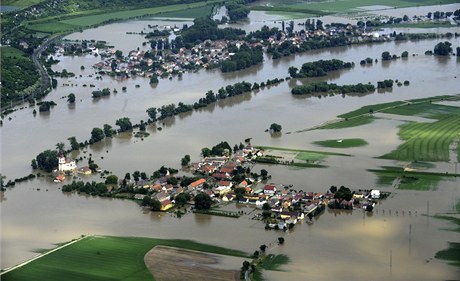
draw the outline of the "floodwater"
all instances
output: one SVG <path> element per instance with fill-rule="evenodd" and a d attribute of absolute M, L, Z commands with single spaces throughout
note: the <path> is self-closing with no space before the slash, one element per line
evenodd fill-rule
<path fill-rule="evenodd" d="M 455 57 L 440 58 L 423 54 L 442 39 L 409 42 L 387 43 L 335 48 L 310 52 L 273 61 L 267 57 L 265 63 L 237 73 L 222 74 L 219 70 L 201 71 L 166 80 L 153 87 L 148 84 L 148 79 L 138 78 L 120 81 L 105 76 L 97 81 L 91 66 L 99 60 L 93 56 L 77 57 L 58 57 L 62 61 L 53 69 L 76 72 L 78 78 L 60 79 L 58 88 L 46 97 L 58 104 L 47 114 L 32 115 L 32 108 L 16 111 L 1 126 L 2 150 L 2 174 L 12 179 L 31 173 L 29 162 L 41 151 L 54 148 L 55 144 L 75 135 L 79 141 L 89 139 L 92 128 L 115 123 L 116 119 L 127 116 L 135 123 L 148 118 L 145 109 L 178 102 L 194 103 L 208 91 L 241 81 L 257 82 L 286 77 L 288 66 L 300 67 L 303 63 L 320 59 L 338 58 L 356 63 L 354 69 L 333 73 L 321 80 L 339 84 L 372 83 L 385 79 L 410 80 L 410 86 L 394 87 L 392 91 L 361 96 L 295 97 L 290 94 L 290 87 L 310 80 L 285 82 L 267 89 L 221 101 L 207 108 L 163 121 L 161 131 L 152 126 L 147 129 L 152 135 L 142 140 L 123 134 L 74 154 L 73 158 L 90 155 L 100 167 L 121 175 L 138 170 L 150 173 L 162 166 L 179 167 L 182 156 L 189 153 L 193 161 L 197 161 L 202 147 L 210 147 L 223 140 L 233 145 L 251 136 L 253 144 L 348 153 L 354 157 L 334 156 L 326 159 L 327 169 L 302 169 L 283 166 L 255 165 L 254 170 L 267 169 L 274 183 L 292 184 L 296 190 L 323 192 L 332 185 L 345 185 L 354 189 L 375 187 L 376 177 L 365 169 L 382 166 L 395 166 L 397 162 L 373 158 L 392 150 L 401 143 L 397 136 L 397 127 L 402 120 L 380 120 L 366 126 L 332 131 L 327 130 L 299 132 L 333 119 L 338 115 L 368 104 L 446 94 L 458 94 L 459 62 Z M 445 230 L 451 225 L 422 215 L 449 212 L 459 196 L 460 179 L 441 182 L 437 191 L 423 192 L 395 190 L 390 186 L 378 187 L 395 193 L 377 207 L 372 216 L 365 215 L 360 211 L 338 213 L 327 211 L 317 219 L 313 225 L 300 224 L 290 233 L 264 231 L 264 225 L 247 215 L 238 219 L 189 214 L 179 219 L 167 214 L 152 213 L 144 210 L 132 201 L 100 198 L 62 193 L 59 186 L 46 177 L 33 181 L 21 183 L 1 194 L 1 268 L 9 267 L 35 255 L 32 251 L 75 238 L 83 234 L 142 236 L 165 238 L 183 238 L 253 252 L 262 244 L 271 245 L 272 253 L 286 253 L 291 259 L 282 272 L 266 272 L 268 280 L 340 279 L 373 280 L 449 280 L 459 275 L 458 269 L 433 258 L 436 252 L 447 247 L 447 241 L 459 241 L 458 233 Z M 129 21 L 69 35 L 71 39 L 101 39 L 127 52 L 143 45 L 141 35 L 126 35 L 126 31 L 139 32 L 150 22 L 146 21 Z M 356 137 L 366 139 L 370 145 L 345 150 L 321 148 L 311 143 L 318 140 Z M 82 85 L 96 84 L 96 88 L 118 89 L 118 93 L 98 100 L 91 99 L 91 88 Z M 380 56 L 384 50 L 398 55 L 409 50 L 410 58 L 381 63 Z M 274 122 L 283 125 L 283 135 L 274 137 L 264 131 Z M 379 62 L 371 66 L 360 66 L 359 61 L 367 57 L 378 58 Z M 63 97 L 72 92 L 77 96 L 76 105 L 69 106 Z M 285 236 L 285 246 L 274 246 L 278 236 Z M 451 38 L 453 46 L 460 46 L 460 40 Z M 121 92 L 121 86 L 127 86 L 127 92 Z M 239 206 L 248 212 L 253 209 Z"/>

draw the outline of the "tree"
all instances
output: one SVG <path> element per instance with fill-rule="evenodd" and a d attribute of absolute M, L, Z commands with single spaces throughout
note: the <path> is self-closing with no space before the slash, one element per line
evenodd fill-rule
<path fill-rule="evenodd" d="M 115 57 L 118 59 L 122 59 L 123 57 L 122 51 L 118 50 L 116 50 L 115 53 Z"/>
<path fill-rule="evenodd" d="M 404 51 L 401 55 L 402 58 L 407 58 L 408 56 L 408 52 L 406 51 Z"/>
<path fill-rule="evenodd" d="M 125 117 L 118 119 L 115 124 L 120 127 L 120 132 L 128 131 L 132 130 L 132 124 L 129 118 L 128 117 Z"/>
<path fill-rule="evenodd" d="M 262 206 L 262 208 L 264 211 L 268 211 L 272 209 L 271 208 L 270 204 L 266 203 L 265 202 Z"/>
<path fill-rule="evenodd" d="M 155 74 L 151 76 L 150 79 L 150 84 L 155 84 L 159 83 L 159 80 L 157 75 Z"/>
<path fill-rule="evenodd" d="M 80 146 L 75 136 L 73 136 L 68 138 L 69 142 L 70 142 L 71 150 L 79 150 Z"/>
<path fill-rule="evenodd" d="M 259 248 L 262 253 L 266 253 L 265 252 L 267 248 L 268 247 L 264 244 L 259 247 Z"/>
<path fill-rule="evenodd" d="M 282 237 L 278 237 L 278 242 L 280 245 L 284 244 L 285 239 Z"/>
<path fill-rule="evenodd" d="M 211 155 L 211 150 L 209 148 L 205 147 L 206 148 L 202 148 L 201 153 L 203 157 L 207 157 Z"/>
<path fill-rule="evenodd" d="M 54 169 L 58 167 L 58 152 L 55 150 L 46 150 L 37 155 L 36 159 L 38 168 L 39 168 L 46 171 L 46 172 L 50 172 Z"/>
<path fill-rule="evenodd" d="M 91 132 L 91 135 L 90 142 L 95 143 L 100 141 L 104 139 L 105 137 L 104 131 L 100 128 L 93 128 Z"/>
<path fill-rule="evenodd" d="M 195 208 L 199 210 L 209 210 L 212 204 L 212 200 L 208 194 L 204 193 L 200 193 L 196 195 L 194 199 L 195 203 Z"/>
<path fill-rule="evenodd" d="M 69 103 L 75 103 L 75 95 L 74 93 L 70 93 L 68 96 L 67 101 Z"/>
<path fill-rule="evenodd" d="M 276 123 L 272 123 L 270 126 L 270 130 L 274 132 L 280 132 L 282 130 L 282 126 Z"/>
<path fill-rule="evenodd" d="M 290 67 L 289 67 L 288 71 L 289 75 L 293 78 L 295 78 L 297 75 L 298 68 L 292 66 Z"/>
<path fill-rule="evenodd" d="M 105 184 L 118 184 L 118 177 L 115 175 L 111 175 L 107 176 L 106 181 L 105 179 Z"/>
<path fill-rule="evenodd" d="M 348 201 L 352 199 L 352 193 L 350 189 L 346 187 L 342 186 L 341 186 L 338 191 L 334 194 L 334 198 L 339 199 L 343 199 Z"/>
<path fill-rule="evenodd" d="M 186 204 L 191 198 L 189 194 L 187 193 L 180 193 L 175 196 L 175 204 L 179 206 L 182 206 Z"/>
<path fill-rule="evenodd" d="M 451 43 L 447 41 L 443 42 L 441 42 L 435 45 L 434 50 L 434 54 L 436 55 L 445 56 L 449 55 L 452 51 Z"/>
<path fill-rule="evenodd" d="M 265 169 L 261 169 L 260 173 L 264 181 L 265 180 L 266 180 L 268 175 L 268 171 Z"/>
<path fill-rule="evenodd" d="M 153 211 L 160 211 L 162 206 L 160 201 L 156 199 L 152 198 L 149 196 L 145 196 L 142 201 L 142 205 L 144 206 L 151 207 L 149 208 Z"/>
<path fill-rule="evenodd" d="M 391 54 L 387 51 L 386 51 L 384 52 L 383 52 L 381 56 L 382 58 L 382 60 L 391 60 L 392 58 Z"/>
<path fill-rule="evenodd" d="M 112 137 L 113 135 L 113 131 L 112 126 L 108 124 L 104 124 L 103 129 L 105 137 Z"/>
<path fill-rule="evenodd" d="M 56 144 L 56 148 L 58 152 L 63 152 L 64 150 L 65 144 L 62 142 L 60 142 Z"/>
<path fill-rule="evenodd" d="M 32 159 L 31 164 L 32 169 L 34 169 L 34 170 L 38 168 L 38 167 L 37 163 L 35 159 Z"/>
<path fill-rule="evenodd" d="M 185 155 L 181 160 L 181 165 L 183 166 L 187 166 L 190 162 L 191 160 L 190 155 Z"/>
<path fill-rule="evenodd" d="M 154 122 L 157 120 L 157 109 L 153 107 L 149 108 L 146 111 L 150 119 Z"/>

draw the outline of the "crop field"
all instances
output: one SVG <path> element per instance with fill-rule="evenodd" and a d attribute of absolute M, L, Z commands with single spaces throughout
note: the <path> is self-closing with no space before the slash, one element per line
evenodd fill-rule
<path fill-rule="evenodd" d="M 27 26 L 28 29 L 35 31 L 50 33 L 64 32 L 71 31 L 98 25 L 111 21 L 120 20 L 124 20 L 151 15 L 160 16 L 164 13 L 169 13 L 181 11 L 186 12 L 190 9 L 193 9 L 210 5 L 217 1 L 210 1 L 208 2 L 200 2 L 188 4 L 179 4 L 159 7 L 120 11 L 103 13 L 91 14 L 89 13 L 70 16 L 65 19 L 60 20 L 52 19 L 48 21 L 40 20 L 41 21 L 30 22 Z M 195 9 L 194 13 L 196 13 Z"/>
<path fill-rule="evenodd" d="M 348 148 L 364 146 L 368 144 L 368 142 L 363 139 L 355 138 L 351 139 L 336 139 L 320 141 L 316 141 L 313 143 L 324 147 L 339 148 Z"/>
<path fill-rule="evenodd" d="M 6 281 L 13 280 L 25 280 L 29 281 L 40 280 L 55 281 L 67 280 L 71 281 L 78 280 L 90 280 L 94 281 L 101 280 L 154 280 L 154 279 L 144 263 L 144 256 L 149 250 L 158 245 L 162 245 L 207 252 L 242 257 L 247 257 L 247 254 L 242 252 L 194 242 L 186 240 L 167 240 L 148 238 L 120 237 L 102 237 L 90 236 L 82 240 L 36 260 L 24 266 L 2 275 L 2 280 Z"/>
<path fill-rule="evenodd" d="M 433 162 L 440 161 L 449 161 L 449 145 L 453 142 L 458 140 L 460 132 L 460 112 L 455 115 L 451 115 L 438 121 L 431 123 L 422 123 L 414 122 L 406 124 L 400 126 L 399 137 L 406 141 L 395 150 L 382 156 L 381 158 L 408 161 L 429 161 Z"/>

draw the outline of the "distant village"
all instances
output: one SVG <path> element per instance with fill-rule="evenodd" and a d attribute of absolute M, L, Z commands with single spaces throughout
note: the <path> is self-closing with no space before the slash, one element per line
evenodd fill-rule
<path fill-rule="evenodd" d="M 56 47 L 56 55 L 73 54 L 71 50 L 80 49 L 80 53 L 90 53 L 101 58 L 101 61 L 93 65 L 93 68 L 101 74 L 108 74 L 122 78 L 128 78 L 133 76 L 170 78 L 174 75 L 203 68 L 207 69 L 217 67 L 224 61 L 229 60 L 235 53 L 228 51 L 230 45 L 238 48 L 244 44 L 250 47 L 262 46 L 265 50 L 274 49 L 286 43 L 298 47 L 303 43 L 314 38 L 322 38 L 331 39 L 346 36 L 351 44 L 369 42 L 381 42 L 395 40 L 389 34 L 382 35 L 373 27 L 360 26 L 348 24 L 336 24 L 323 27 L 304 29 L 294 32 L 283 32 L 272 35 L 264 41 L 254 37 L 254 40 L 207 40 L 188 49 L 184 47 L 178 48 L 175 52 L 171 51 L 168 36 L 156 37 L 154 40 L 162 43 L 149 51 L 137 50 L 132 50 L 124 56 L 120 56 L 116 49 L 111 47 L 97 47 L 98 41 L 84 42 L 82 51 L 81 42 L 64 42 Z M 180 29 L 175 26 L 164 25 L 166 26 L 155 26 L 156 30 L 161 30 L 161 35 L 165 31 L 171 34 L 180 34 Z M 294 29 L 292 24 L 285 29 Z M 139 33 L 144 37 L 147 33 Z M 313 19 L 312 24 L 316 25 Z M 80 45 L 75 48 L 75 44 Z"/>
<path fill-rule="evenodd" d="M 252 161 L 257 157 L 264 156 L 264 150 L 256 148 L 249 144 L 238 149 L 230 156 L 213 156 L 203 157 L 201 161 L 189 164 L 190 171 L 195 175 L 193 182 L 190 178 L 178 177 L 170 174 L 168 170 L 158 178 L 130 180 L 120 179 L 117 186 L 130 185 L 133 191 L 129 198 L 140 201 L 151 200 L 157 200 L 161 203 L 160 211 L 176 211 L 176 199 L 179 194 L 186 194 L 190 200 L 186 203 L 193 206 L 195 196 L 202 193 L 207 194 L 213 202 L 213 207 L 201 213 L 213 215 L 215 214 L 232 217 L 239 217 L 238 213 L 223 211 L 218 207 L 231 203 L 236 203 L 262 210 L 254 215 L 253 219 L 265 220 L 267 229 L 288 229 L 294 227 L 296 223 L 304 220 L 308 223 L 313 223 L 313 217 L 321 214 L 325 208 L 347 210 L 360 209 L 371 212 L 378 201 L 387 197 L 389 193 L 380 191 L 376 189 L 352 191 L 344 186 L 338 188 L 334 186 L 322 193 L 301 190 L 291 185 L 268 183 L 270 176 L 251 173 Z M 72 176 L 76 172 L 79 176 L 90 175 L 93 171 L 87 166 L 77 168 L 76 161 L 61 154 L 59 158 L 59 165 L 55 182 L 59 183 L 65 181 L 66 174 Z M 244 178 L 238 177 L 237 169 L 255 176 Z M 188 180 L 187 184 L 183 183 Z"/>

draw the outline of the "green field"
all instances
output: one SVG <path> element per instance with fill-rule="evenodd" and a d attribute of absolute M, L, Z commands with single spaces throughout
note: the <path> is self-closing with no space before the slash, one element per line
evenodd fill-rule
<path fill-rule="evenodd" d="M 24 8 L 46 1 L 44 0 L 3 0 L 2 3 L 2 5 L 10 6 L 14 6 L 22 8 Z"/>
<path fill-rule="evenodd" d="M 12 280 L 41 281 L 45 280 L 50 281 L 60 281 L 65 280 L 74 281 L 121 280 L 132 281 L 145 280 L 155 280 L 144 264 L 144 256 L 149 250 L 158 245 L 168 246 L 226 255 L 242 257 L 248 257 L 246 253 L 240 251 L 228 249 L 210 245 L 202 244 L 187 240 L 168 240 L 148 238 L 94 236 L 90 236 L 75 243 L 34 261 L 20 268 L 16 269 L 1 276 L 1 280 L 7 281 Z"/>
<path fill-rule="evenodd" d="M 361 116 L 354 118 L 350 119 L 346 119 L 336 122 L 326 124 L 316 128 L 314 129 L 341 129 L 360 126 L 370 124 L 375 120 L 377 119 L 372 116 L 368 115 L 363 115 L 365 116 Z"/>
<path fill-rule="evenodd" d="M 400 138 L 406 141 L 395 150 L 380 157 L 382 158 L 409 161 L 429 161 L 433 162 L 438 161 L 449 161 L 449 145 L 456 140 L 458 141 L 460 130 L 460 107 L 457 114 L 447 115 L 442 119 L 432 123 L 425 123 L 413 122 L 401 125 L 399 133 Z M 457 148 L 457 156 L 459 156 L 458 150 Z"/>
<path fill-rule="evenodd" d="M 0 47 L 0 51 L 2 59 L 3 57 L 7 57 L 22 58 L 24 58 L 24 52 L 21 51 L 21 50 L 11 47 Z"/>
<path fill-rule="evenodd" d="M 351 139 L 334 139 L 330 140 L 318 141 L 313 142 L 313 143 L 324 147 L 339 148 L 348 148 L 364 146 L 368 144 L 368 142 L 363 139 L 355 138 Z"/>
<path fill-rule="evenodd" d="M 65 19 L 48 18 L 48 19 L 29 22 L 27 26 L 28 29 L 35 31 L 50 33 L 65 32 L 77 30 L 102 24 L 111 21 L 124 20 L 151 15 L 160 16 L 164 13 L 185 13 L 190 9 L 196 14 L 198 10 L 192 10 L 209 5 L 219 1 L 213 0 L 215 1 L 200 2 L 188 4 L 179 4 L 159 7 L 139 9 L 112 12 L 90 11 L 83 13 L 66 16 Z"/>
<path fill-rule="evenodd" d="M 378 104 L 364 106 L 358 109 L 338 116 L 338 117 L 343 118 L 348 118 L 348 119 L 357 117 L 362 115 L 367 114 L 372 112 L 375 113 L 383 109 L 399 106 L 406 104 L 407 104 L 407 102 L 401 101 L 395 101 L 397 102 L 393 102 Z"/>
<path fill-rule="evenodd" d="M 212 6 L 210 5 L 205 5 L 207 6 L 202 6 L 188 9 L 184 10 L 180 10 L 169 12 L 162 13 L 160 16 L 162 17 L 171 18 L 189 18 L 206 17 L 210 16 L 212 12 Z"/>

